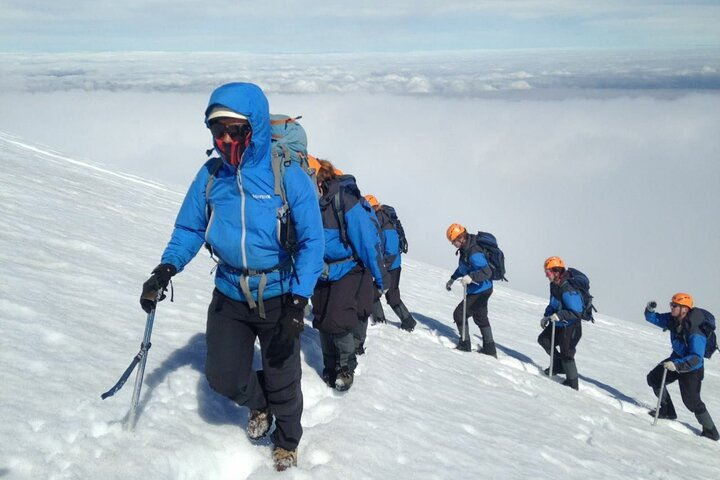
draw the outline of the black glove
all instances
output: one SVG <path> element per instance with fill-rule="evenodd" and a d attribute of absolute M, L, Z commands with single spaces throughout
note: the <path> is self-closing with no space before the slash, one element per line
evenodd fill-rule
<path fill-rule="evenodd" d="M 405 238 L 401 238 L 399 247 L 401 252 L 403 253 L 407 253 L 408 251 L 408 246 L 407 242 Z"/>
<path fill-rule="evenodd" d="M 651 301 L 647 303 L 646 310 L 649 312 L 655 312 L 655 310 L 657 307 L 657 302 L 655 301 Z"/>
<path fill-rule="evenodd" d="M 288 296 L 284 305 L 283 312 L 278 322 L 279 328 L 279 340 L 283 343 L 289 343 L 295 339 L 299 338 L 304 328 L 304 311 L 309 299 L 296 295 Z"/>
<path fill-rule="evenodd" d="M 160 301 L 166 297 L 162 293 L 166 290 L 172 276 L 178 272 L 175 266 L 171 264 L 159 264 L 153 271 L 149 279 L 144 283 L 140 300 L 141 308 L 147 313 L 154 309 L 156 304 L 157 292 L 161 292 L 161 296 Z"/>

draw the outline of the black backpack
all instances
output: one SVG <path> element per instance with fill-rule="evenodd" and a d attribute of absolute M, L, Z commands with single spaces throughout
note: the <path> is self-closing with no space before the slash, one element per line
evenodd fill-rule
<path fill-rule="evenodd" d="M 584 306 L 584 309 L 581 315 L 582 320 L 592 321 L 594 324 L 593 311 L 597 312 L 597 310 L 593 304 L 593 297 L 590 293 L 590 283 L 588 277 L 577 269 L 571 268 L 567 269 L 568 274 L 567 281 L 570 286 L 581 294 Z"/>
<path fill-rule="evenodd" d="M 716 323 L 714 315 L 708 311 L 701 308 L 694 308 L 699 311 L 705 316 L 699 327 L 702 333 L 706 336 L 707 340 L 704 357 L 709 359 L 718 348 L 716 333 Z"/>
<path fill-rule="evenodd" d="M 505 275 L 506 271 L 505 266 L 505 257 L 503 252 L 498 246 L 496 238 L 493 234 L 479 231 L 476 236 L 475 240 L 477 245 L 481 247 L 485 255 L 492 272 L 491 280 L 496 281 L 508 281 Z"/>
<path fill-rule="evenodd" d="M 382 205 L 382 210 L 386 212 L 391 221 L 392 224 L 398 235 L 399 239 L 399 248 L 402 253 L 408 253 L 408 245 L 406 237 L 404 231 L 404 229 L 398 217 L 394 208 L 390 206 L 386 205 Z"/>

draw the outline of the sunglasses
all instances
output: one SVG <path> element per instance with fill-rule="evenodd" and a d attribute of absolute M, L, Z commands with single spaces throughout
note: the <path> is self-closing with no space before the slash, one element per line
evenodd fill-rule
<path fill-rule="evenodd" d="M 670 302 L 670 307 L 673 308 L 678 308 L 682 306 L 682 305 L 672 302 Z"/>
<path fill-rule="evenodd" d="M 226 133 L 234 140 L 244 139 L 251 129 L 248 123 L 239 123 L 227 125 L 217 122 L 210 124 L 209 128 L 214 138 L 218 139 L 222 138 Z"/>

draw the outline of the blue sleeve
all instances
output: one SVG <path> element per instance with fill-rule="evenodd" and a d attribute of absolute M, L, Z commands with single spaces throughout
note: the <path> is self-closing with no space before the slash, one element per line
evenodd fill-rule
<path fill-rule="evenodd" d="M 649 322 L 664 329 L 667 329 L 671 315 L 668 313 L 659 314 L 656 312 L 651 312 L 646 309 L 645 312 L 645 319 Z"/>
<path fill-rule="evenodd" d="M 701 368 L 703 365 L 707 339 L 702 333 L 694 333 L 689 335 L 687 349 L 687 355 L 673 360 L 679 372 L 689 372 Z"/>
<path fill-rule="evenodd" d="M 468 273 L 474 282 L 478 284 L 490 279 L 492 276 L 492 272 L 487 261 L 485 254 L 481 252 L 474 252 L 470 258 L 470 267 Z"/>
<path fill-rule="evenodd" d="M 383 256 L 380 248 L 381 244 L 377 229 L 368 211 L 364 210 L 363 204 L 359 202 L 345 213 L 346 225 L 348 240 L 352 245 L 356 253 L 365 267 L 369 269 L 378 287 L 384 290 L 383 273 Z"/>
<path fill-rule="evenodd" d="M 581 318 L 584 307 L 582 296 L 577 290 L 566 290 L 562 292 L 561 309 L 556 312 L 560 320 L 567 324 L 571 324 L 574 320 L 578 320 Z"/>
<path fill-rule="evenodd" d="M 312 295 L 316 282 L 323 269 L 324 243 L 324 232 L 316 188 L 312 184 L 311 178 L 298 167 L 287 168 L 284 178 L 285 189 L 298 243 L 298 250 L 295 256 L 295 270 L 298 278 L 292 277 L 290 289 L 293 294 L 308 298 Z"/>
<path fill-rule="evenodd" d="M 550 296 L 549 302 L 544 312 L 544 316 L 546 317 L 550 316 L 554 313 L 559 310 L 560 306 L 558 301 L 552 296 Z"/>
<path fill-rule="evenodd" d="M 202 246 L 205 240 L 205 231 L 207 226 L 205 189 L 209 178 L 208 164 L 205 164 L 200 170 L 189 188 L 176 218 L 174 230 L 162 256 L 161 263 L 169 263 L 175 266 L 179 273 L 192 260 Z"/>

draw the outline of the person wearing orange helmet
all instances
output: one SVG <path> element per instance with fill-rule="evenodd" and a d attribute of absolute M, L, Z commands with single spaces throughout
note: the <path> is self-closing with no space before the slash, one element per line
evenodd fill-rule
<path fill-rule="evenodd" d="M 401 253 L 407 253 L 407 243 L 402 225 L 393 207 L 380 203 L 374 195 L 369 194 L 364 197 L 372 207 L 377 217 L 383 235 L 384 258 L 389 278 L 385 298 L 387 302 L 401 321 L 400 328 L 408 332 L 412 332 L 416 325 L 416 321 L 412 316 L 400 297 L 399 283 L 402 269 L 401 264 Z M 386 323 L 383 307 L 380 300 L 382 296 L 376 296 L 372 308 L 372 315 L 375 323 Z"/>
<path fill-rule="evenodd" d="M 584 309 L 582 294 L 570 284 L 568 271 L 563 260 L 557 256 L 552 256 L 545 260 L 543 268 L 550 285 L 550 299 L 540 323 L 542 331 L 538 337 L 538 342 L 553 359 L 552 373 L 566 374 L 566 380 L 562 383 L 578 391 L 578 378 L 577 367 L 574 359 L 577 345 L 582 336 L 582 316 Z M 555 330 L 555 346 L 552 342 L 553 326 Z M 544 372 L 549 373 L 550 367 Z"/>
<path fill-rule="evenodd" d="M 455 223 L 449 226 L 446 233 L 447 238 L 457 250 L 456 254 L 459 255 L 459 264 L 446 285 L 446 289 L 450 291 L 453 283 L 458 279 L 466 288 L 466 296 L 458 305 L 452 314 L 461 336 L 457 348 L 462 351 L 471 351 L 471 344 L 467 328 L 467 321 L 470 316 L 480 330 L 483 341 L 483 345 L 478 352 L 497 358 L 496 348 L 488 316 L 488 301 L 493 291 L 492 272 L 483 249 L 476 241 L 475 235 L 469 234 L 464 226 Z M 462 317 L 465 310 L 465 318 Z"/>
<path fill-rule="evenodd" d="M 644 314 L 647 321 L 670 332 L 672 351 L 670 356 L 662 361 L 647 374 L 647 382 L 657 396 L 662 395 L 659 411 L 654 410 L 648 413 L 653 416 L 657 414 L 660 419 L 676 419 L 677 415 L 669 393 L 661 386 L 663 370 L 667 370 L 665 385 L 678 381 L 683 403 L 696 417 L 702 428 L 701 435 L 716 441 L 720 439 L 720 435 L 705 405 L 700 398 L 701 387 L 704 374 L 704 357 L 706 352 L 707 336 L 701 329 L 705 316 L 704 310 L 695 307 L 692 295 L 685 293 L 675 293 L 670 302 L 670 312 L 660 314 L 656 312 L 657 302 L 653 301 L 648 302 Z"/>

